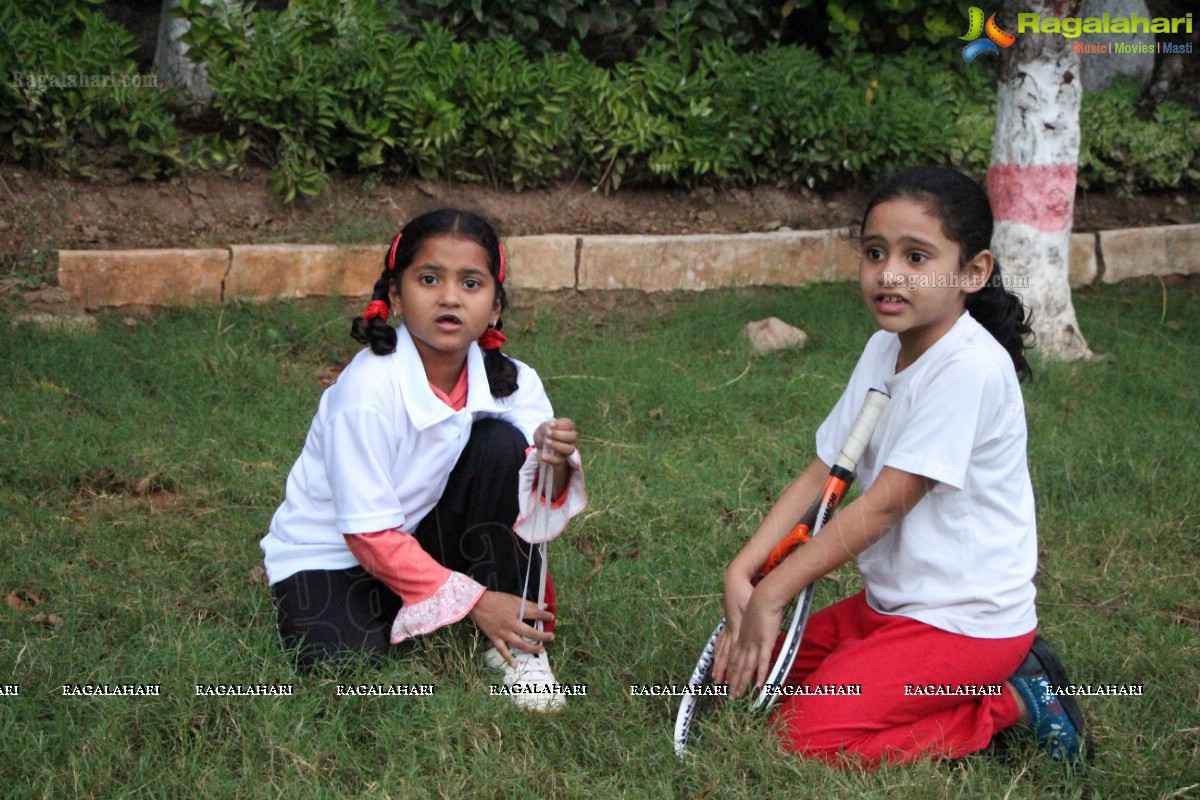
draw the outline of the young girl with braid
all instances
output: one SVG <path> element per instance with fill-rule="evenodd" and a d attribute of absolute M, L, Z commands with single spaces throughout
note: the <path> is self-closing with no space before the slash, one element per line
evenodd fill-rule
<path fill-rule="evenodd" d="M 1055 759 L 1077 763 L 1090 743 L 1083 717 L 1072 696 L 1055 690 L 1069 682 L 1056 653 L 1036 634 L 1035 589 L 1037 546 L 1034 499 L 1026 456 L 1026 424 L 1019 380 L 1029 374 L 1024 339 L 1030 330 L 1020 299 L 1006 289 L 990 247 L 993 219 L 987 196 L 978 183 L 951 169 L 924 167 L 903 172 L 882 186 L 868 203 L 861 229 L 860 287 L 862 298 L 881 329 L 869 340 L 841 398 L 816 433 L 817 458 L 786 490 L 724 574 L 726 626 L 716 646 L 714 680 L 728 683 L 735 698 L 766 679 L 786 604 L 809 584 L 855 557 L 866 589 L 812 616 L 787 683 L 796 686 L 856 686 L 860 694 L 784 693 L 777 716 L 786 749 L 825 761 L 863 765 L 956 757 L 986 748 L 996 733 L 1017 725 L 1031 732 Z M 862 494 L 828 522 L 821 531 L 754 587 L 750 580 L 817 493 L 870 388 L 884 389 L 892 397 L 858 466 Z"/>
<path fill-rule="evenodd" d="M 504 671 L 505 684 L 527 684 L 508 694 L 521 706 L 544 711 L 560 708 L 563 696 L 536 686 L 555 683 L 544 648 L 553 638 L 553 586 L 547 586 L 547 609 L 537 608 L 538 550 L 516 535 L 539 504 L 540 523 L 558 532 L 585 503 L 575 427 L 569 418 L 555 418 L 539 377 L 529 366 L 502 354 L 501 314 L 506 304 L 506 258 L 496 233 L 481 216 L 454 209 L 441 209 L 415 218 L 393 239 L 366 313 L 353 321 L 351 335 L 365 346 L 323 395 L 302 451 L 287 479 L 286 495 L 261 543 L 283 646 L 294 650 L 302 669 L 358 652 L 376 661 L 402 641 L 469 617 L 490 643 L 483 656 L 490 667 Z M 542 498 L 534 496 L 539 460 L 553 468 Z M 403 319 L 395 328 L 387 322 L 390 314 Z"/>

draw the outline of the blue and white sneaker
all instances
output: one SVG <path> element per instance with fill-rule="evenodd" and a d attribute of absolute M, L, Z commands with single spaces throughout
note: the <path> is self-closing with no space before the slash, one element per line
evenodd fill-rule
<path fill-rule="evenodd" d="M 1054 688 L 1071 685 L 1062 663 L 1049 643 L 1037 635 L 1025 660 L 1008 681 L 1023 699 L 1029 715 L 1027 726 L 1039 743 L 1055 761 L 1060 761 L 1076 766 L 1093 753 L 1094 745 L 1081 710 L 1074 697 L 1056 692 Z"/>

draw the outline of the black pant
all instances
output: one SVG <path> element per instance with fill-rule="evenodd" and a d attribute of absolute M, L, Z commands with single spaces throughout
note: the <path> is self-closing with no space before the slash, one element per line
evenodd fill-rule
<path fill-rule="evenodd" d="M 518 539 L 511 526 L 518 516 L 518 472 L 525 458 L 526 440 L 512 424 L 491 418 L 475 422 L 467 445 L 451 473 L 441 498 L 413 532 L 424 550 L 445 567 L 465 574 L 489 589 L 520 595 L 529 569 L 533 572 L 527 594 L 536 601 L 539 560 L 536 549 Z M 271 586 L 283 648 L 296 649 L 297 664 L 304 669 L 354 653 L 364 654 L 377 663 L 389 651 L 391 625 L 403 602 L 382 582 L 360 567 L 342 570 L 311 570 L 297 573 Z"/>

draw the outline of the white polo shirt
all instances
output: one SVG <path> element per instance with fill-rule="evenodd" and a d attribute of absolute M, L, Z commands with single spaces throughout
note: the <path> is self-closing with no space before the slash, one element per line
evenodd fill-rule
<path fill-rule="evenodd" d="M 519 389 L 511 396 L 498 399 L 491 396 L 481 349 L 473 343 L 467 355 L 468 391 L 466 407 L 456 412 L 433 393 L 418 353 L 405 326 L 398 326 L 396 352 L 381 357 L 364 348 L 323 394 L 302 451 L 288 476 L 284 501 L 273 516 L 268 533 L 261 541 L 268 580 L 272 585 L 304 569 L 348 569 L 358 565 L 342 535 L 396 529 L 411 532 L 442 496 L 450 473 L 466 445 L 474 420 L 494 416 L 514 424 L 530 443 L 537 425 L 553 418 L 553 410 L 536 371 L 517 360 Z"/>
<path fill-rule="evenodd" d="M 906 370 L 894 373 L 900 345 L 897 335 L 880 330 L 869 341 L 838 404 L 816 433 L 817 451 L 823 462 L 832 465 L 869 388 L 884 388 L 892 396 L 857 470 L 864 490 L 872 484 L 884 466 L 931 478 L 937 483 L 896 526 L 857 558 L 870 606 L 881 613 L 903 615 L 947 631 L 980 638 L 1006 638 L 1026 634 L 1036 627 L 1034 574 L 1037 564 L 1035 505 L 1027 463 L 1027 437 L 1023 399 L 1011 358 L 995 339 L 966 312 L 951 329 Z"/>

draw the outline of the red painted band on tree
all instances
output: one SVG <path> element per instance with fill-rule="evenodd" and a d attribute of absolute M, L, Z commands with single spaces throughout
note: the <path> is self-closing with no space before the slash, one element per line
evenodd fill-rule
<path fill-rule="evenodd" d="M 1009 221 L 1028 225 L 1040 231 L 1050 233 L 1068 230 L 1072 225 L 1073 207 L 1077 168 L 1076 164 L 1029 165 L 1025 166 L 999 163 L 992 166 L 986 177 L 986 185 L 996 222 Z"/>

